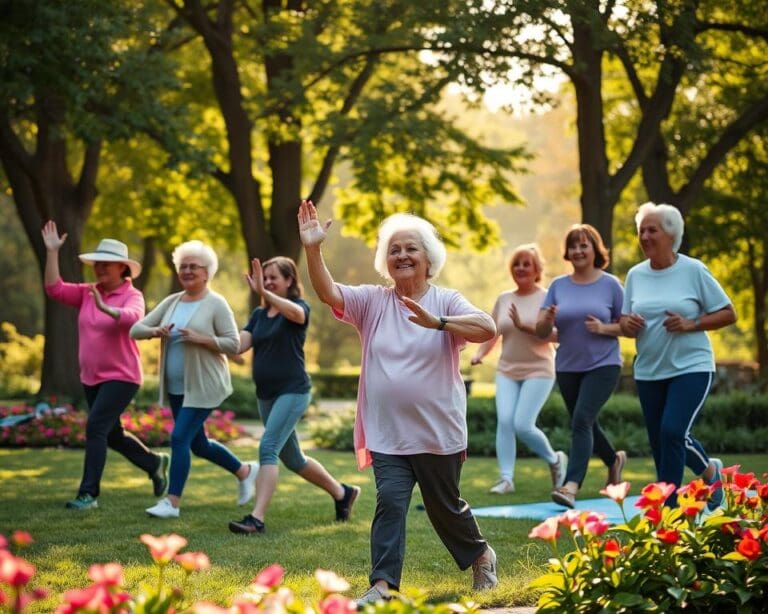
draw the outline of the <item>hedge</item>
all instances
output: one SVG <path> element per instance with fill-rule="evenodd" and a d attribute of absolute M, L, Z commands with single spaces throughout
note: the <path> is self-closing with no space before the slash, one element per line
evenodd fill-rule
<path fill-rule="evenodd" d="M 741 392 L 714 395 L 709 398 L 694 428 L 694 434 L 709 453 L 768 453 L 768 395 L 752 395 Z M 637 397 L 627 394 L 614 394 L 600 413 L 600 424 L 616 448 L 626 450 L 631 456 L 651 456 L 644 420 Z M 467 418 L 469 437 L 468 450 L 471 455 L 495 456 L 496 414 L 494 398 L 469 397 L 468 401 Z M 312 421 L 309 426 L 311 436 L 318 447 L 341 450 L 352 450 L 353 411 L 337 411 Z M 570 432 L 568 415 L 560 394 L 555 392 L 550 396 L 540 414 L 538 425 L 546 433 L 555 449 L 569 450 Z M 518 447 L 518 455 L 522 457 L 533 455 L 522 442 Z"/>

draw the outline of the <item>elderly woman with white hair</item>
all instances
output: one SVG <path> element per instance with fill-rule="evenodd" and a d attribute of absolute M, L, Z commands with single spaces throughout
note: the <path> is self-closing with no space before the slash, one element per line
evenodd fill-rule
<path fill-rule="evenodd" d="M 331 221 L 320 224 L 315 206 L 309 201 L 302 201 L 298 215 L 301 240 L 305 249 L 310 280 L 320 300 L 329 305 L 337 318 L 356 327 L 363 343 L 355 425 L 355 447 L 359 469 L 372 464 L 377 488 L 377 504 L 371 530 L 372 570 L 369 577 L 371 586 L 358 601 L 358 606 L 390 598 L 390 590 L 399 590 L 405 551 L 406 518 L 414 486 L 418 483 L 429 520 L 461 570 L 473 567 L 473 589 L 486 589 L 497 585 L 495 553 L 483 538 L 468 504 L 460 497 L 459 480 L 467 446 L 466 394 L 459 370 L 459 351 L 468 342 L 482 343 L 496 336 L 493 318 L 467 301 L 459 292 L 431 284 L 446 260 L 445 248 L 431 223 L 409 213 L 389 216 L 380 226 L 374 268 L 393 285 L 349 286 L 335 283 L 323 260 L 321 246 Z"/>
<path fill-rule="evenodd" d="M 634 375 L 659 481 L 681 485 L 685 465 L 713 486 L 720 480 L 721 460 L 709 457 L 690 432 L 708 396 L 715 369 L 713 351 L 706 331 L 719 329 L 736 322 L 736 313 L 727 294 L 702 262 L 678 253 L 684 230 L 683 218 L 678 209 L 670 205 L 649 203 L 641 205 L 635 217 L 641 247 L 647 259 L 631 268 L 625 282 L 625 295 L 620 324 L 623 334 L 636 338 L 637 355 L 634 364 Z M 723 488 L 715 487 L 708 503 L 709 509 L 716 509 L 723 501 Z M 671 506 L 677 505 L 674 493 L 667 502 Z"/>
<path fill-rule="evenodd" d="M 174 426 L 171 437 L 171 457 L 168 495 L 146 511 L 151 516 L 163 518 L 178 518 L 182 494 L 190 469 L 192 453 L 222 467 L 238 478 L 238 504 L 244 505 L 254 495 L 254 483 L 258 470 L 256 463 L 243 463 L 223 445 L 207 438 L 204 428 L 205 419 L 233 392 L 226 354 L 236 354 L 239 344 L 239 334 L 232 310 L 224 298 L 208 287 L 218 268 L 218 258 L 210 246 L 196 240 L 181 244 L 173 251 L 173 260 L 183 291 L 169 295 L 131 329 L 131 336 L 136 339 L 161 338 L 159 379 L 161 404 L 169 400 L 174 418 Z"/>

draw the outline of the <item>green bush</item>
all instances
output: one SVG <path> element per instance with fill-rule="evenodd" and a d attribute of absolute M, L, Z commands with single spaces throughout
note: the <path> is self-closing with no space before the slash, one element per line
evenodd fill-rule
<path fill-rule="evenodd" d="M 723 395 L 714 395 L 709 398 L 694 428 L 695 435 L 710 453 L 768 453 L 768 395 L 749 395 L 745 393 L 732 393 Z M 600 424 L 616 448 L 626 450 L 631 456 L 649 456 L 650 452 L 644 420 L 637 397 L 629 394 L 614 394 L 599 413 Z M 467 405 L 468 450 L 471 455 L 495 456 L 496 418 L 495 398 L 469 397 Z M 320 447 L 341 450 L 352 450 L 352 435 L 354 412 L 336 412 L 312 421 L 310 433 Z M 560 394 L 555 392 L 548 399 L 539 416 L 538 425 L 548 436 L 553 448 L 568 450 L 570 446 L 570 420 Z M 522 457 L 533 455 L 522 443 L 518 448 L 518 455 Z"/>
<path fill-rule="evenodd" d="M 359 377 L 359 373 L 341 373 L 334 371 L 318 371 L 311 374 L 313 390 L 313 395 L 315 398 L 336 399 L 355 399 L 357 395 Z"/>

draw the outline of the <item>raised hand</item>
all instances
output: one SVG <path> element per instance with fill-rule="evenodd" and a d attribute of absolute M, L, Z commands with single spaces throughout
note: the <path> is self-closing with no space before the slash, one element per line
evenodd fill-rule
<path fill-rule="evenodd" d="M 516 328 L 522 330 L 522 323 L 520 318 L 519 313 L 514 302 L 509 307 L 508 314 Z"/>
<path fill-rule="evenodd" d="M 325 239 L 327 235 L 327 231 L 332 223 L 330 219 L 323 224 L 318 220 L 317 211 L 315 205 L 309 200 L 302 200 L 298 213 L 298 221 L 300 237 L 302 244 L 307 247 L 321 244 Z"/>
<path fill-rule="evenodd" d="M 400 297 L 401 302 L 413 313 L 408 319 L 412 322 L 425 328 L 436 328 L 440 323 L 440 319 L 422 307 L 423 306 L 417 302 L 407 297 Z"/>
<path fill-rule="evenodd" d="M 264 289 L 263 280 L 263 269 L 259 259 L 254 257 L 251 262 L 252 270 L 251 274 L 245 276 L 252 290 L 259 295 L 263 294 Z"/>
<path fill-rule="evenodd" d="M 60 236 L 55 222 L 50 219 L 43 227 L 41 230 L 41 234 L 47 251 L 58 251 L 65 242 L 68 235 L 65 233 Z"/>

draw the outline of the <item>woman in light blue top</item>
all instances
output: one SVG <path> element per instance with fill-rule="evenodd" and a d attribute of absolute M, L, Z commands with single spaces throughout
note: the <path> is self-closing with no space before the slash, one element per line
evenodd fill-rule
<path fill-rule="evenodd" d="M 640 207 L 635 218 L 641 247 L 647 259 L 632 268 L 627 275 L 625 296 L 620 324 L 624 334 L 636 338 L 637 357 L 634 366 L 634 374 L 659 480 L 680 486 L 686 465 L 712 485 L 719 480 L 720 459 L 709 458 L 701 445 L 690 433 L 708 395 L 715 368 L 713 352 L 706 331 L 718 329 L 735 322 L 736 314 L 728 296 L 702 262 L 678 253 L 684 231 L 684 222 L 679 210 L 670 205 L 647 203 Z M 712 509 L 718 508 L 723 498 L 722 488 L 716 488 L 707 504 Z M 670 505 L 676 505 L 676 494 L 667 500 Z"/>
<path fill-rule="evenodd" d="M 575 506 L 575 497 L 585 477 L 593 451 L 609 469 L 607 483 L 619 483 L 626 458 L 625 451 L 615 451 L 597 421 L 599 412 L 614 390 L 620 374 L 621 359 L 617 337 L 620 333 L 618 324 L 624 292 L 618 279 L 604 271 L 609 262 L 608 252 L 597 230 L 588 224 L 573 225 L 566 236 L 564 258 L 572 264 L 573 272 L 555 279 L 549 287 L 536 326 L 536 334 L 546 339 L 556 325 L 559 343 L 555 360 L 556 377 L 561 394 L 571 417 L 571 439 L 570 458 L 564 484 L 551 492 L 552 501 L 571 508 Z"/>

